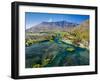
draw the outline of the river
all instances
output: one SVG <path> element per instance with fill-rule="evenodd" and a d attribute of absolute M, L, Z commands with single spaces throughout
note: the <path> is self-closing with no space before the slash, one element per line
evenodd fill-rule
<path fill-rule="evenodd" d="M 85 65 L 89 65 L 89 50 L 84 48 L 78 47 L 71 44 L 60 42 L 62 41 L 45 41 L 43 42 L 37 43 L 25 48 L 26 57 L 25 58 L 25 62 L 26 68 L 32 68 L 33 66 L 33 64 L 42 64 L 42 63 L 45 58 L 49 58 L 51 59 L 49 63 L 42 67 L 56 67 L 60 66 L 58 67 L 63 66 L 76 66 Z M 67 50 L 71 48 L 73 50 Z"/>

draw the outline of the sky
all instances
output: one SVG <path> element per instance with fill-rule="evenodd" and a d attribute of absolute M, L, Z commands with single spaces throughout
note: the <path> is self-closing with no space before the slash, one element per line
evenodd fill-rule
<path fill-rule="evenodd" d="M 25 12 L 25 22 L 26 26 L 25 27 L 26 29 L 31 28 L 31 27 L 36 25 L 42 22 L 52 22 L 61 21 L 65 21 L 79 24 L 83 22 L 84 22 L 84 21 L 89 19 L 89 15 L 80 15 L 76 14 L 78 15 L 72 14 L 59 14 L 47 13 L 43 13 L 29 12 Z"/>

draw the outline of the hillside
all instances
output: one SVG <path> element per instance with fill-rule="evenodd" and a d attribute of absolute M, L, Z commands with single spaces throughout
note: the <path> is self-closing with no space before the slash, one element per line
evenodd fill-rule
<path fill-rule="evenodd" d="M 89 20 L 86 20 L 86 21 L 82 23 L 82 24 L 77 27 L 72 29 L 71 32 L 70 32 L 73 37 L 74 35 L 74 41 L 72 42 L 77 43 L 79 43 L 81 46 L 86 47 L 88 48 L 89 46 Z"/>
<path fill-rule="evenodd" d="M 37 24 L 37 25 L 30 28 L 25 31 L 28 32 L 36 32 L 34 33 L 39 32 L 49 32 L 54 31 L 52 32 L 57 31 L 62 31 L 60 30 L 64 31 L 62 30 L 67 30 L 71 28 L 75 28 L 74 27 L 78 26 L 78 24 L 70 22 L 64 21 L 57 21 L 55 22 L 42 22 L 39 24 Z"/>

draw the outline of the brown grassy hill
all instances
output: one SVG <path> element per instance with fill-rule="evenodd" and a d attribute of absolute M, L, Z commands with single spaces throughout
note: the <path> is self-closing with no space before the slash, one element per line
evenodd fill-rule
<path fill-rule="evenodd" d="M 80 25 L 72 30 L 72 34 L 76 36 L 76 38 L 80 39 L 81 40 L 89 41 L 89 20 L 87 20 Z"/>

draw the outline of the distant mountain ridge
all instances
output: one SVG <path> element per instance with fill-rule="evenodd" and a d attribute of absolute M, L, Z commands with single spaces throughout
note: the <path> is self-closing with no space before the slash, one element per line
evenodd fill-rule
<path fill-rule="evenodd" d="M 56 22 L 42 22 L 41 24 L 49 25 L 54 26 L 63 27 L 61 28 L 65 27 L 69 27 L 70 25 L 70 27 L 78 25 L 78 24 L 73 23 L 65 21 L 58 21 Z"/>
<path fill-rule="evenodd" d="M 57 21 L 55 22 L 41 22 L 41 23 L 34 26 L 28 29 L 26 29 L 26 32 L 34 32 L 43 31 L 47 31 L 50 30 L 48 31 L 52 30 L 56 30 L 63 29 L 72 28 L 78 26 L 79 24 L 65 21 Z"/>

